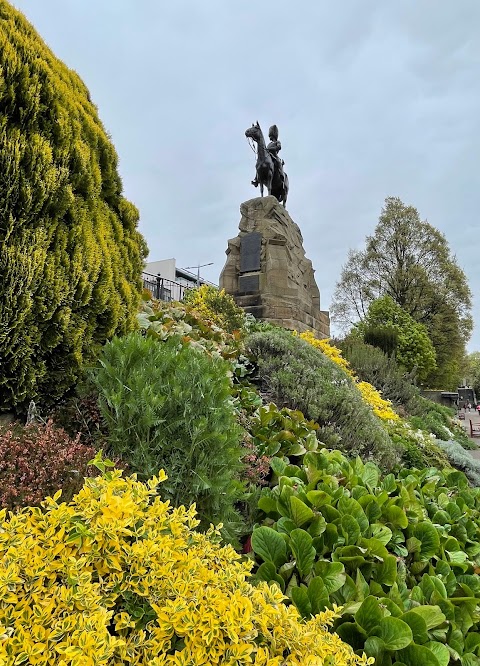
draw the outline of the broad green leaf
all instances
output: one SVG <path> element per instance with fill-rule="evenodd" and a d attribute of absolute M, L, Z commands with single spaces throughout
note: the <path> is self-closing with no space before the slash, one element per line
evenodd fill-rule
<path fill-rule="evenodd" d="M 451 551 L 445 550 L 449 562 L 453 564 L 463 564 L 468 558 L 468 554 L 462 551 Z"/>
<path fill-rule="evenodd" d="M 393 555 L 388 555 L 384 558 L 383 562 L 377 565 L 375 578 L 378 583 L 388 586 L 392 586 L 396 582 L 397 578 L 397 558 Z"/>
<path fill-rule="evenodd" d="M 345 539 L 345 543 L 348 545 L 355 545 L 359 539 L 361 534 L 360 529 L 358 523 L 354 517 L 349 515 L 343 515 L 341 521 L 341 531 Z"/>
<path fill-rule="evenodd" d="M 389 543 L 392 537 L 392 531 L 386 526 L 380 523 L 375 523 L 371 525 L 371 536 L 376 539 L 380 541 L 385 546 Z"/>
<path fill-rule="evenodd" d="M 430 522 L 425 521 L 416 525 L 414 531 L 414 537 L 418 539 L 421 543 L 420 556 L 420 560 L 425 561 L 431 559 L 434 555 L 438 554 L 440 546 L 440 540 L 438 531 Z"/>
<path fill-rule="evenodd" d="M 360 475 L 360 477 L 367 487 L 371 490 L 377 487 L 379 482 L 379 472 L 378 468 L 375 464 L 371 462 L 367 462 L 364 466 L 364 468 Z"/>
<path fill-rule="evenodd" d="M 406 666 L 440 666 L 439 661 L 431 650 L 424 646 L 412 645 L 408 646 L 399 652 L 398 656 L 401 661 L 404 662 Z"/>
<path fill-rule="evenodd" d="M 312 614 L 317 614 L 325 609 L 329 601 L 328 593 L 321 577 L 315 576 L 311 581 L 308 587 L 308 595 L 311 606 Z"/>
<path fill-rule="evenodd" d="M 435 595 L 439 599 L 447 599 L 448 595 L 444 584 L 438 577 L 434 576 L 429 576 L 428 574 L 424 574 L 420 582 L 419 586 L 423 593 L 427 601 L 431 602 Z"/>
<path fill-rule="evenodd" d="M 365 637 L 359 629 L 357 623 L 345 622 L 337 627 L 335 631 L 342 640 L 349 645 L 355 650 L 363 650 L 364 645 Z"/>
<path fill-rule="evenodd" d="M 341 562 L 349 568 L 347 569 L 355 569 L 362 565 L 366 562 L 365 555 L 367 551 L 365 548 L 361 548 L 357 546 L 346 546 L 342 547 L 337 547 L 335 551 L 332 555 L 332 560 Z"/>
<path fill-rule="evenodd" d="M 312 537 L 305 530 L 299 529 L 294 529 L 290 535 L 290 546 L 296 561 L 297 568 L 301 576 L 304 577 L 309 574 L 311 570 L 316 557 L 316 551 L 312 544 Z"/>
<path fill-rule="evenodd" d="M 376 636 L 369 636 L 365 642 L 364 650 L 367 656 L 372 657 L 378 658 L 382 655 L 386 648 L 386 647 L 382 639 Z"/>
<path fill-rule="evenodd" d="M 476 632 L 469 632 L 465 639 L 465 652 L 473 652 L 478 645 L 480 645 L 480 633 Z"/>
<path fill-rule="evenodd" d="M 296 565 L 295 561 L 289 561 L 291 562 L 287 562 L 280 567 L 279 567 L 278 571 L 278 575 L 281 576 L 284 581 L 288 581 L 291 577 L 296 567 Z"/>
<path fill-rule="evenodd" d="M 446 618 L 438 606 L 424 605 L 426 606 L 417 606 L 411 609 L 411 612 L 417 613 L 419 615 L 424 619 L 428 630 L 433 629 L 440 626 L 445 622 Z"/>
<path fill-rule="evenodd" d="M 422 544 L 422 542 L 418 539 L 414 537 L 410 537 L 406 542 L 406 546 L 409 553 L 411 553 L 420 552 Z"/>
<path fill-rule="evenodd" d="M 382 562 L 389 555 L 388 551 L 381 541 L 373 538 L 366 539 L 365 538 L 360 541 L 360 547 L 367 549 L 369 553 Z"/>
<path fill-rule="evenodd" d="M 308 528 L 308 533 L 313 537 L 318 536 L 324 533 L 326 528 L 326 521 L 322 515 L 315 515 Z"/>
<path fill-rule="evenodd" d="M 425 644 L 425 647 L 429 648 L 433 653 L 436 657 L 440 665 L 441 666 L 449 666 L 450 660 L 450 654 L 448 648 L 444 645 L 438 642 L 434 641 L 430 641 Z"/>
<path fill-rule="evenodd" d="M 468 488 L 469 484 L 468 480 L 464 473 L 459 471 L 455 471 L 448 474 L 447 479 L 447 483 L 450 487 L 457 488 L 460 490 L 464 490 Z"/>
<path fill-rule="evenodd" d="M 319 560 L 315 566 L 315 572 L 317 576 L 321 578 L 328 594 L 329 595 L 341 588 L 345 584 L 346 576 L 343 564 L 339 562 L 331 562 Z"/>
<path fill-rule="evenodd" d="M 290 499 L 290 516 L 295 523 L 298 528 L 310 521 L 314 516 L 312 509 L 306 505 L 306 504 L 293 495 Z"/>
<path fill-rule="evenodd" d="M 277 568 L 286 562 L 286 544 L 284 538 L 274 530 L 266 526 L 262 526 L 254 530 L 252 534 L 251 541 L 252 547 L 255 553 L 259 555 L 265 562 L 273 562 Z"/>
<path fill-rule="evenodd" d="M 350 576 L 346 575 L 344 585 L 336 592 L 331 595 L 336 603 L 343 605 L 347 603 L 352 602 L 356 599 L 357 594 L 357 590 L 355 584 L 353 580 Z"/>
<path fill-rule="evenodd" d="M 263 580 L 269 583 L 275 582 L 282 591 L 283 593 L 285 590 L 285 582 L 283 578 L 279 575 L 277 573 L 275 565 L 271 562 L 263 562 L 258 569 L 255 575 L 256 578 Z"/>
<path fill-rule="evenodd" d="M 296 525 L 290 518 L 283 516 L 276 523 L 276 529 L 279 533 L 289 535 L 292 530 L 296 529 Z"/>
<path fill-rule="evenodd" d="M 369 595 L 370 590 L 369 586 L 361 572 L 360 569 L 357 569 L 356 576 L 356 587 L 358 591 L 358 599 L 363 601 L 364 598 Z"/>
<path fill-rule="evenodd" d="M 316 490 L 312 490 L 307 492 L 307 496 L 308 500 L 314 507 L 319 508 L 325 504 L 331 504 L 332 499 L 330 495 L 324 491 Z"/>
<path fill-rule="evenodd" d="M 364 512 L 360 504 L 356 500 L 344 496 L 338 501 L 337 508 L 342 515 L 348 515 L 353 517 L 357 522 L 362 534 L 366 534 L 369 527 L 369 521 Z"/>
<path fill-rule="evenodd" d="M 410 610 L 402 615 L 401 619 L 409 625 L 412 631 L 413 637 L 414 642 L 418 644 L 422 644 L 426 643 L 429 639 L 427 632 L 427 625 L 425 619 L 421 615 Z"/>
<path fill-rule="evenodd" d="M 461 658 L 461 662 L 462 666 L 480 666 L 480 658 L 472 653 L 465 653 Z"/>
<path fill-rule="evenodd" d="M 258 508 L 265 512 L 266 514 L 271 513 L 277 513 L 277 502 L 274 497 L 270 495 L 271 496 L 265 496 L 261 497 L 258 501 Z"/>
<path fill-rule="evenodd" d="M 305 587 L 293 587 L 291 590 L 291 596 L 292 600 L 303 618 L 307 618 L 311 616 L 312 610 L 311 604 L 308 595 L 307 591 Z"/>
<path fill-rule="evenodd" d="M 270 461 L 270 466 L 272 470 L 277 476 L 281 476 L 287 465 L 287 463 L 282 459 L 278 457 L 273 457 Z"/>
<path fill-rule="evenodd" d="M 393 617 L 397 617 L 403 619 L 404 610 L 403 607 L 403 602 L 401 607 L 392 599 L 388 597 L 382 597 L 378 599 L 381 606 L 385 606 L 386 608 Z"/>
<path fill-rule="evenodd" d="M 381 484 L 382 489 L 387 493 L 389 494 L 395 492 L 397 488 L 397 485 L 396 480 L 394 474 L 388 474 L 383 480 Z"/>
<path fill-rule="evenodd" d="M 396 505 L 392 504 L 384 508 L 383 513 L 384 518 L 387 522 L 395 527 L 399 528 L 404 529 L 408 526 L 408 519 L 403 509 Z"/>
<path fill-rule="evenodd" d="M 371 634 L 375 628 L 379 625 L 383 618 L 383 613 L 377 599 L 372 596 L 368 596 L 362 603 L 355 616 L 355 620 L 359 627 L 365 632 L 367 636 Z"/>
<path fill-rule="evenodd" d="M 450 516 L 446 511 L 442 510 L 438 510 L 434 515 L 432 519 L 432 523 L 443 525 L 448 524 L 452 521 Z"/>
<path fill-rule="evenodd" d="M 385 617 L 380 620 L 379 626 L 375 632 L 375 635 L 382 639 L 386 648 L 389 650 L 394 651 L 404 648 L 411 644 L 413 639 L 412 631 L 409 625 L 400 619 L 391 617 Z"/>
<path fill-rule="evenodd" d="M 450 516 L 451 518 L 451 522 L 455 523 L 456 522 L 461 519 L 462 513 L 458 505 L 454 502 L 449 502 L 445 508 L 445 509 Z"/>

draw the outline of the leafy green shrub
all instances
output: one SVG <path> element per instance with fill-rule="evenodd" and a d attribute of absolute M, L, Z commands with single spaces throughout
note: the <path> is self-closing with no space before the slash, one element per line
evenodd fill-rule
<path fill-rule="evenodd" d="M 204 318 L 200 312 L 182 302 L 165 303 L 161 301 L 143 301 L 141 311 L 138 315 L 137 320 L 140 330 L 144 331 L 147 335 L 157 340 L 166 340 L 173 336 L 181 336 L 183 341 L 210 354 L 235 360 L 239 357 L 241 350 L 240 336 L 237 330 L 231 335 L 208 319 Z"/>
<path fill-rule="evenodd" d="M 370 303 L 366 317 L 356 326 L 361 333 L 380 328 L 397 336 L 395 347 L 396 361 L 408 372 L 414 371 L 422 381 L 436 368 L 436 352 L 426 327 L 418 322 L 389 295 L 384 295 Z"/>
<path fill-rule="evenodd" d="M 51 420 L 45 424 L 35 423 L 25 426 L 18 424 L 0 428 L 0 508 L 14 509 L 40 504 L 47 495 L 52 495 L 60 490 L 68 501 L 81 486 L 88 469 L 88 463 L 95 453 L 94 449 L 81 443 L 79 435 L 72 439 L 64 430 L 55 426 Z"/>
<path fill-rule="evenodd" d="M 108 427 L 109 450 L 122 457 L 133 471 L 138 472 L 141 478 L 149 478 L 162 467 L 168 472 L 169 478 L 164 487 L 164 495 L 176 506 L 195 502 L 203 527 L 221 522 L 233 527 L 238 518 L 234 505 L 241 489 L 237 480 L 241 470 L 240 430 L 236 422 L 230 387 L 230 364 L 222 359 L 212 357 L 173 336 L 163 343 L 134 333 L 122 338 L 115 338 L 104 347 L 93 379 L 99 393 L 99 407 Z"/>
<path fill-rule="evenodd" d="M 387 428 L 391 438 L 395 442 L 403 449 L 402 458 L 402 463 L 405 467 L 421 469 L 432 467 L 438 467 L 440 468 L 449 467 L 449 459 L 438 445 L 438 441 L 428 432 L 417 428 L 411 423 L 406 420 L 388 424 Z"/>
<path fill-rule="evenodd" d="M 398 343 L 398 332 L 389 328 L 375 327 L 370 327 L 365 330 L 363 335 L 365 343 L 378 348 L 388 355 L 391 355 L 395 353 Z"/>
<path fill-rule="evenodd" d="M 30 664 L 64 666 L 178 666 L 182 665 L 291 666 L 361 666 L 371 662 L 354 655 L 351 648 L 326 630 L 337 614 L 329 611 L 303 622 L 294 608 L 288 609 L 282 604 L 283 594 L 276 588 L 250 585 L 248 578 L 251 564 L 242 561 L 232 548 L 220 545 L 217 532 L 197 533 L 194 507 L 174 509 L 157 495 L 157 486 L 164 474 L 145 485 L 133 478 L 124 479 L 117 470 L 87 481 L 71 503 L 58 503 L 58 497 L 47 499 L 43 511 L 30 509 L 10 518 L 0 511 L 1 532 L 0 547 L 0 664 Z"/>
<path fill-rule="evenodd" d="M 245 314 L 243 310 L 237 306 L 233 297 L 224 291 L 210 285 L 203 285 L 194 289 L 187 290 L 184 295 L 183 302 L 199 312 L 202 317 L 211 321 L 225 330 L 226 332 L 231 333 L 242 328 L 245 321 Z"/>
<path fill-rule="evenodd" d="M 0 210 L 0 273 L 2 281 L 0 304 L 0 411 L 21 410 L 33 399 L 40 404 L 50 403 L 59 398 L 74 384 L 85 360 L 110 337 L 133 328 L 141 290 L 140 278 L 146 246 L 137 229 L 138 211 L 123 197 L 115 150 L 99 119 L 86 87 L 77 74 L 57 59 L 21 13 L 4 0 L 0 6 L 0 60 L 2 64 L 2 84 L 0 88 Z"/>
<path fill-rule="evenodd" d="M 361 455 L 366 458 L 374 458 L 382 467 L 393 467 L 398 460 L 399 450 L 391 441 L 381 422 L 362 399 L 360 392 L 344 371 L 322 353 L 303 340 L 282 329 L 255 333 L 247 338 L 246 345 L 258 368 L 258 379 L 262 392 L 279 406 L 300 410 L 307 418 L 321 425 L 317 436 L 328 446 L 335 446 L 352 455 Z"/>
<path fill-rule="evenodd" d="M 350 337 L 337 343 L 354 372 L 363 380 L 370 383 L 381 392 L 383 397 L 389 400 L 395 405 L 403 405 L 408 412 L 408 406 L 413 397 L 419 395 L 419 391 L 404 374 L 397 364 L 394 358 L 390 357 L 380 349 Z"/>
<path fill-rule="evenodd" d="M 295 465 L 285 458 L 273 458 L 271 464 L 274 475 L 272 487 L 261 491 L 259 507 L 264 514 L 263 523 L 252 532 L 251 544 L 257 559 L 256 579 L 277 584 L 304 617 L 340 603 L 343 607 L 342 618 L 335 623 L 338 634 L 355 649 L 375 657 L 377 666 L 389 666 L 393 663 L 427 666 L 446 666 L 461 659 L 462 664 L 478 663 L 480 648 L 479 632 L 480 580 L 478 573 L 480 561 L 480 489 L 470 487 L 464 473 L 430 469 L 419 472 L 405 469 L 396 476 L 390 474 L 382 478 L 379 468 L 373 462 L 349 461 L 338 452 L 321 451 L 305 453 L 302 465 Z"/>
<path fill-rule="evenodd" d="M 480 462 L 472 457 L 458 442 L 453 440 L 445 441 L 439 441 L 437 443 L 439 448 L 444 452 L 452 465 L 456 468 L 462 470 L 474 486 L 480 487 Z"/>
<path fill-rule="evenodd" d="M 316 435 L 319 425 L 311 421 L 307 422 L 301 411 L 284 408 L 280 410 L 274 403 L 259 407 L 250 424 L 250 431 L 255 445 L 260 454 L 271 457 L 275 455 L 292 457 L 302 456 L 308 451 L 312 451 L 318 449 L 318 441 Z"/>

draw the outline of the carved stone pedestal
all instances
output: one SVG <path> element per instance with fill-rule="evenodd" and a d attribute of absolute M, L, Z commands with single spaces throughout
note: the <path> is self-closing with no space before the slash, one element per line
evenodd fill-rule
<path fill-rule="evenodd" d="M 312 330 L 318 338 L 330 337 L 330 324 L 328 312 L 320 310 L 320 294 L 314 278 L 314 272 L 311 261 L 305 257 L 301 232 L 285 210 L 273 196 L 248 200 L 240 206 L 241 217 L 238 236 L 228 241 L 227 260 L 220 277 L 220 288 L 233 295 L 238 305 L 259 319 L 300 332 Z"/>

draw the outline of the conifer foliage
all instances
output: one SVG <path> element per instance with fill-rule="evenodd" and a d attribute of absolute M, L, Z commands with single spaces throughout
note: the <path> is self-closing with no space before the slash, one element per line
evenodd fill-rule
<path fill-rule="evenodd" d="M 20 409 L 28 400 L 60 397 L 73 383 L 90 352 L 115 333 L 123 333 L 132 327 L 140 292 L 140 274 L 147 247 L 137 229 L 138 213 L 135 207 L 123 197 L 115 150 L 100 121 L 87 89 L 79 77 L 56 58 L 22 15 L 4 0 L 0 0 L 0 277 L 0 410 Z"/>

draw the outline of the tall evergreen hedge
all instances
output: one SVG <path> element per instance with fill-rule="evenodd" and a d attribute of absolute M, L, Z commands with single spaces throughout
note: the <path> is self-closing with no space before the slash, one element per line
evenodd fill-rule
<path fill-rule="evenodd" d="M 125 332 L 132 327 L 141 287 L 140 276 L 146 249 L 145 242 L 137 230 L 138 210 L 122 196 L 122 185 L 117 168 L 117 155 L 99 119 L 86 87 L 77 74 L 56 58 L 22 14 L 4 0 L 0 0 L 0 411 L 20 409 L 31 399 L 47 403 L 61 396 L 75 381 L 82 366 L 93 350 L 114 334 Z"/>

